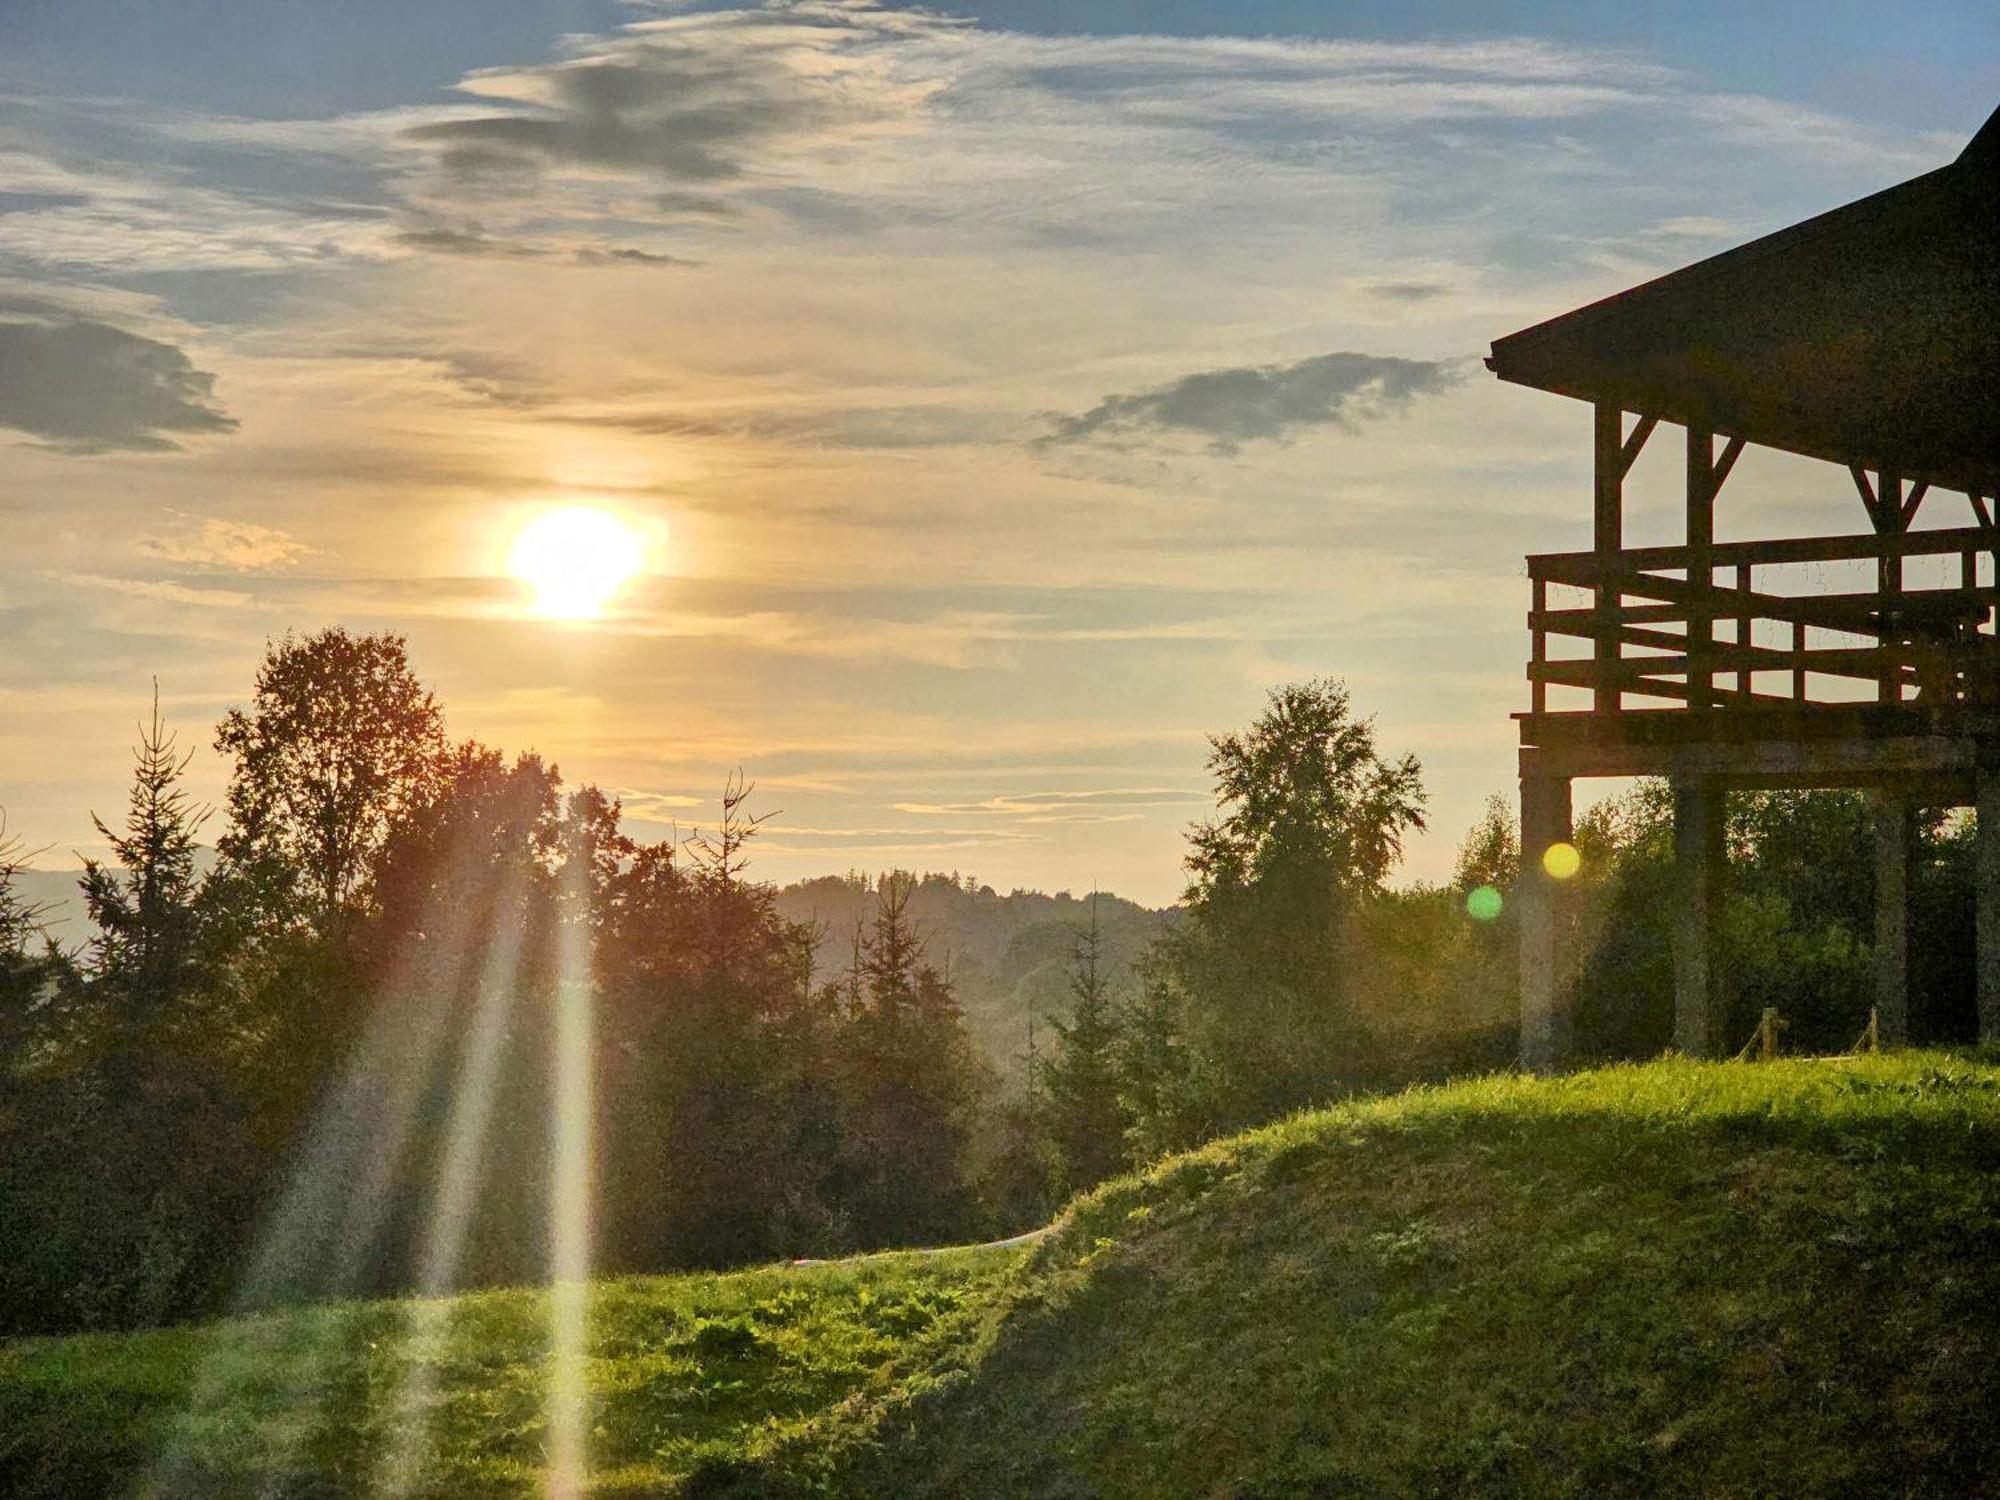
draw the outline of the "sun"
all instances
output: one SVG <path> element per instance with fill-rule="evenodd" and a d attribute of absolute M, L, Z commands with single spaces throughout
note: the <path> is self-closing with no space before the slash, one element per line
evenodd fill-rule
<path fill-rule="evenodd" d="M 509 570 L 534 590 L 533 612 L 551 619 L 588 619 L 600 617 L 614 596 L 645 564 L 645 547 L 637 532 L 608 511 L 579 506 L 547 511 L 526 524 L 516 536 L 509 557 Z"/>

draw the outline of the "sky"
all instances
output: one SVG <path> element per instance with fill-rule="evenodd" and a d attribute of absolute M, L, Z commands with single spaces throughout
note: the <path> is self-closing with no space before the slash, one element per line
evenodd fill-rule
<path fill-rule="evenodd" d="M 1512 792 L 1528 553 L 1587 546 L 1589 414 L 1580 404 L 1496 383 L 1478 361 L 1497 336 L 1949 161 L 2000 100 L 2000 15 L 1989 2 L 1606 5 L 1581 1 L 1007 0 L 965 11 L 831 0 L 749 7 L 505 1 L 0 0 L 0 810 L 47 865 L 98 849 L 89 814 L 118 815 L 154 678 L 200 797 L 220 797 L 213 723 L 246 696 L 267 641 L 333 624 L 402 633 L 457 735 L 543 755 L 622 798 L 632 833 L 654 839 L 699 825 L 733 767 L 757 781 L 764 877 L 903 867 L 969 872 L 994 885 L 1175 898 L 1186 826 L 1210 807 L 1205 736 L 1246 725 L 1272 685 L 1324 674 L 1344 680 L 1387 749 L 1421 759 L 1431 828 L 1410 843 L 1403 878 L 1440 880 L 1487 796 Z M 576 505 L 610 513 L 644 545 L 644 569 L 591 621 L 542 619 L 509 556 L 524 525 Z M 1717 521 L 1724 537 L 1860 524 L 1844 473 L 1755 452 L 1739 463 Z M 1628 537 L 1673 540 L 1672 456 L 1649 453 L 1634 472 Z"/>

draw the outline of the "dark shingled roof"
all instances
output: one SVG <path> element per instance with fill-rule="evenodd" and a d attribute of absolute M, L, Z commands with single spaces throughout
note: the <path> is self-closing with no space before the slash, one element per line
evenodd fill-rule
<path fill-rule="evenodd" d="M 1944 487 L 1992 494 L 2000 490 L 2000 111 L 1996 111 L 1954 163 L 1495 342 L 1487 365 L 1504 380 L 1696 426 L 1813 457 L 1879 467 Z"/>

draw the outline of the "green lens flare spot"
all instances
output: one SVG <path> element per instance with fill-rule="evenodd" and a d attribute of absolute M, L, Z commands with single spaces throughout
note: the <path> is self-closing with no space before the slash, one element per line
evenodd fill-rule
<path fill-rule="evenodd" d="M 1496 919 L 1502 912 L 1503 900 L 1500 890 L 1491 885 L 1482 885 L 1469 892 L 1466 898 L 1466 909 L 1469 916 L 1477 921 L 1486 922 Z"/>
<path fill-rule="evenodd" d="M 1577 874 L 1581 865 L 1581 856 L 1574 846 L 1566 842 L 1558 842 L 1548 847 L 1542 859 L 1543 868 L 1550 877 L 1557 880 L 1568 880 Z"/>

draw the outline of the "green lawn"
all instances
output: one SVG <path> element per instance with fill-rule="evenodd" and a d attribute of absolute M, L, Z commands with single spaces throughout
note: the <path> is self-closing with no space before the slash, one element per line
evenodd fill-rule
<path fill-rule="evenodd" d="M 0 1349 L 0 1494 L 74 1497 L 155 1486 L 175 1496 L 393 1494 L 399 1474 L 412 1495 L 519 1496 L 541 1493 L 549 1337 L 546 1293 L 510 1289 L 439 1302 L 353 1302 L 196 1328 L 22 1342 Z M 885 1256 L 823 1266 L 600 1282 L 593 1290 L 589 1379 L 593 1396 L 592 1491 L 607 1494 L 666 1494 L 706 1461 L 739 1460 L 877 1379 L 893 1355 L 914 1356 L 1021 1259 L 1019 1250 Z M 428 1423 L 410 1421 L 411 1402 L 428 1387 Z"/>
<path fill-rule="evenodd" d="M 2000 1067 L 1958 1055 L 1915 1053 L 1859 1061 L 1612 1068 L 1552 1081 L 1499 1077 L 1316 1112 L 1171 1161 L 1084 1198 L 1036 1248 L 603 1284 L 593 1307 L 593 1490 L 630 1494 L 1063 1497 L 1500 1496 L 1977 1496 L 2000 1492 Z M 200 1330 L 27 1343 L 0 1350 L 0 1493 L 90 1495 L 166 1476 L 186 1495 L 382 1493 L 407 1421 L 413 1303 L 335 1307 Z M 547 1312 L 539 1293 L 503 1291 L 446 1303 L 448 1333 L 424 1360 L 437 1394 L 411 1494 L 537 1494 Z"/>

